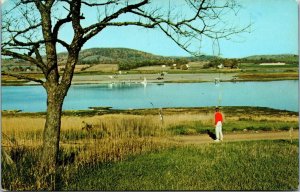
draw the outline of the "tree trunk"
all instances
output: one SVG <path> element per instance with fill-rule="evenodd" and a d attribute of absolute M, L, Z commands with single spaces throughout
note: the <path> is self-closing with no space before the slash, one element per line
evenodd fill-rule
<path fill-rule="evenodd" d="M 57 167 L 57 163 L 59 148 L 60 135 L 61 121 L 62 107 L 63 103 L 67 90 L 60 91 L 58 86 L 57 85 L 46 88 L 47 92 L 47 110 L 46 119 L 43 136 L 43 146 L 39 164 L 39 171 L 37 181 L 37 188 L 40 189 L 55 190 L 55 179 Z"/>

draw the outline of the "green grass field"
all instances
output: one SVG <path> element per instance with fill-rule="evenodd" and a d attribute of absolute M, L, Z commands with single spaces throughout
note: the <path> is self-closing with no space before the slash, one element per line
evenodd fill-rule
<path fill-rule="evenodd" d="M 62 189 L 69 190 L 293 190 L 297 189 L 299 176 L 298 169 L 299 165 L 298 158 L 298 141 L 292 143 L 282 140 L 276 141 L 243 142 L 233 143 L 211 144 L 200 146 L 192 146 L 172 148 L 135 157 L 131 157 L 121 162 L 115 163 L 107 163 L 89 167 L 82 167 L 78 171 Z"/>

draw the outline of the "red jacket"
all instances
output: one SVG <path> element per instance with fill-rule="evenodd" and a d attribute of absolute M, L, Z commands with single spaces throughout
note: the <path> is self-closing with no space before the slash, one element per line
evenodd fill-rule
<path fill-rule="evenodd" d="M 220 121 L 223 123 L 223 118 L 221 113 L 219 112 L 215 112 L 215 126 L 219 120 Z"/>

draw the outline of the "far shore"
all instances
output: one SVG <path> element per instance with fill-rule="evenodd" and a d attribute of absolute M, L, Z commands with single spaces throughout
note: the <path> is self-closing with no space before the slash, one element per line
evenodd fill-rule
<path fill-rule="evenodd" d="M 153 108 L 131 109 L 116 109 L 109 107 L 90 107 L 90 109 L 72 110 L 65 110 L 61 113 L 66 116 L 89 116 L 109 114 L 125 114 L 146 115 L 157 115 L 159 108 Z M 241 112 L 245 112 L 247 114 L 250 112 L 259 116 L 271 115 L 280 117 L 285 116 L 291 116 L 297 118 L 298 116 L 298 112 L 285 110 L 276 109 L 264 107 L 246 106 L 223 106 L 221 108 L 223 112 L 230 114 L 230 116 L 239 116 Z M 208 106 L 204 107 L 170 107 L 162 108 L 164 115 L 182 114 L 186 113 L 191 114 L 196 114 L 203 113 L 207 114 L 214 110 L 214 106 Z M 42 116 L 46 115 L 46 112 L 29 112 L 18 110 L 2 110 L 1 112 L 2 116 L 14 117 L 21 116 L 26 116 L 33 117 Z"/>
<path fill-rule="evenodd" d="M 249 75 L 244 77 L 239 75 L 239 73 L 184 73 L 182 74 L 167 74 L 163 75 L 159 74 L 125 74 L 113 75 L 105 74 L 74 75 L 73 79 L 72 84 L 99 84 L 122 83 L 141 83 L 146 81 L 148 83 L 194 83 L 211 82 L 215 82 L 216 79 L 220 79 L 221 82 L 228 82 L 251 81 L 264 81 L 287 80 L 298 80 L 298 74 L 294 75 L 280 75 L 280 74 L 276 77 L 272 76 L 268 77 L 269 76 L 263 76 L 259 74 L 250 76 Z M 37 83 L 33 82 L 20 81 L 16 80 L 12 81 L 7 81 L 9 80 L 3 81 L 2 79 L 2 86 L 34 85 L 38 85 Z"/>

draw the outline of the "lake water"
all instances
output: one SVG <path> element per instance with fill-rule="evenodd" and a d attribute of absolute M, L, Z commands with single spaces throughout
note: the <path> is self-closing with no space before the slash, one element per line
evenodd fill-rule
<path fill-rule="evenodd" d="M 94 106 L 109 106 L 115 109 L 155 108 L 168 107 L 183 107 L 222 106 L 257 106 L 294 111 L 298 111 L 298 80 L 289 80 L 285 81 L 253 82 L 223 82 L 218 85 L 212 82 L 204 83 L 167 83 L 161 84 L 149 83 L 145 86 L 142 84 L 101 84 L 79 85 L 72 85 L 66 98 L 63 107 L 64 110 L 72 110 L 87 109 Z M 42 86 L 2 86 L 2 110 L 12 110 L 19 109 L 29 112 L 46 111 L 46 93 Z"/>

